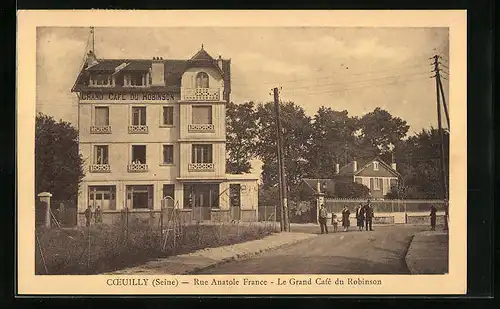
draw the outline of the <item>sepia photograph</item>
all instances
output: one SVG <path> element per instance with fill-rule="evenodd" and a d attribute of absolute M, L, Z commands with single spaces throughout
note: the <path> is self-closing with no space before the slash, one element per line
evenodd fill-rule
<path fill-rule="evenodd" d="M 450 26 L 401 26 L 271 25 L 142 26 L 100 25 L 90 19 L 82 25 L 37 25 L 31 30 L 34 52 L 31 80 L 34 84 L 31 142 L 33 196 L 24 210 L 32 213 L 22 219 L 23 232 L 31 241 L 18 251 L 31 256 L 33 281 L 100 277 L 105 293 L 143 289 L 187 288 L 193 293 L 227 289 L 241 293 L 245 288 L 293 293 L 303 288 L 321 288 L 320 293 L 336 293 L 333 289 L 349 287 L 376 289 L 386 285 L 385 278 L 427 278 L 431 275 L 450 279 L 453 239 L 459 252 L 466 247 L 465 232 L 458 231 L 466 215 L 465 201 L 453 196 L 453 184 L 466 184 L 466 175 L 449 176 L 465 169 L 466 150 L 464 142 L 465 98 L 452 95 L 453 73 L 465 69 L 465 59 L 451 60 Z M 460 270 L 465 268 L 463 252 L 457 255 Z"/>

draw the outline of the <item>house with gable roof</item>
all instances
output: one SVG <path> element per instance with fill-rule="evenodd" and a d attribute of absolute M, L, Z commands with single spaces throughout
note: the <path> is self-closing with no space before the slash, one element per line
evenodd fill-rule
<path fill-rule="evenodd" d="M 361 184 L 369 188 L 371 198 L 376 199 L 383 198 L 386 194 L 390 192 L 392 188 L 397 188 L 400 182 L 401 176 L 396 169 L 396 163 L 391 163 L 391 165 L 386 163 L 378 157 L 364 162 L 352 161 L 346 165 L 339 169 L 339 165 L 337 164 L 336 169 L 335 182 L 353 182 Z"/>

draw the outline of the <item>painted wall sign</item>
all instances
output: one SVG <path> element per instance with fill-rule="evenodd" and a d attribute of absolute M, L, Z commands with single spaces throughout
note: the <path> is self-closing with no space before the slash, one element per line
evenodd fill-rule
<path fill-rule="evenodd" d="M 116 101 L 120 100 L 139 101 L 166 101 L 175 100 L 175 94 L 170 92 L 171 93 L 122 93 L 112 92 L 108 93 L 88 92 L 80 92 L 80 101 Z"/>

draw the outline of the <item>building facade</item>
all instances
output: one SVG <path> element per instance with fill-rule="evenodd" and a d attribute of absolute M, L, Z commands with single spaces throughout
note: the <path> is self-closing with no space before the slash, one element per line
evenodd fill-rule
<path fill-rule="evenodd" d="M 396 163 L 388 164 L 377 157 L 364 163 L 358 167 L 359 162 L 353 161 L 339 169 L 337 164 L 336 169 L 336 173 L 335 180 L 339 182 L 355 182 L 363 185 L 369 188 L 371 198 L 376 199 L 384 198 L 392 189 L 398 187 L 401 176 L 396 170 Z"/>
<path fill-rule="evenodd" d="M 78 95 L 78 114 L 79 148 L 85 162 L 85 176 L 79 192 L 78 205 L 80 214 L 89 206 L 93 209 L 99 206 L 105 215 L 117 213 L 126 208 L 132 212 L 145 212 L 161 209 L 167 199 L 171 206 L 199 220 L 253 220 L 257 219 L 258 177 L 251 175 L 226 175 L 226 136 L 225 113 L 231 90 L 230 60 L 211 57 L 202 47 L 194 56 L 185 60 L 165 60 L 157 56 L 151 60 L 111 59 L 98 59 L 92 51 L 88 53 L 87 60 L 78 77 L 72 91 Z"/>

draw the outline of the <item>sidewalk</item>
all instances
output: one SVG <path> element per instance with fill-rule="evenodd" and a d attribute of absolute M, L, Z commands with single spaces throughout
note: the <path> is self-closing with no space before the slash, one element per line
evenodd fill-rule
<path fill-rule="evenodd" d="M 410 245 L 405 259 L 408 268 L 411 274 L 443 274 L 448 273 L 448 259 L 449 243 L 448 232 L 438 230 L 436 231 L 427 231 L 419 233 L 414 236 Z"/>
<path fill-rule="evenodd" d="M 299 233 L 276 233 L 261 239 L 232 245 L 220 247 L 203 249 L 189 254 L 185 254 L 162 259 L 155 260 L 139 266 L 125 269 L 109 273 L 106 275 L 133 274 L 141 274 L 145 275 L 162 274 L 187 274 L 204 269 L 226 262 L 249 257 L 262 252 L 293 244 L 317 236 L 313 234 Z"/>

